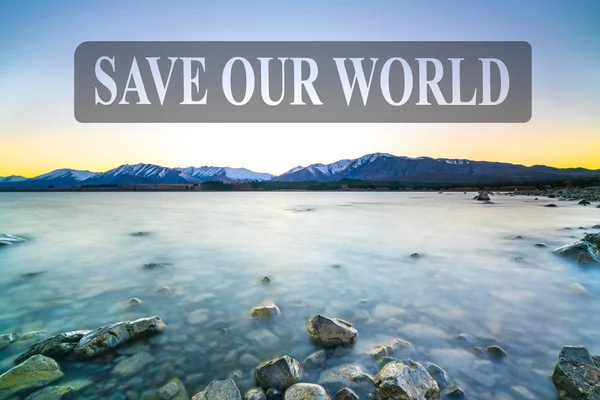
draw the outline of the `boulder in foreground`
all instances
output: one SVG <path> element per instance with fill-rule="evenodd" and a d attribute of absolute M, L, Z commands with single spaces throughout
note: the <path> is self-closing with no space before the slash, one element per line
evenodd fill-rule
<path fill-rule="evenodd" d="M 561 400 L 593 400 L 600 399 L 600 369 L 585 347 L 575 346 L 564 346 L 559 355 L 559 360 L 554 369 L 552 379 Z"/>
<path fill-rule="evenodd" d="M 330 318 L 319 314 L 308 321 L 307 328 L 310 335 L 316 342 L 324 346 L 331 346 L 346 345 L 354 343 L 358 335 L 357 329 L 353 328 L 351 323 L 337 318 Z"/>
<path fill-rule="evenodd" d="M 25 400 L 66 400 L 75 398 L 76 391 L 73 387 L 69 386 L 51 386 L 36 392 L 32 394 L 25 398 Z"/>
<path fill-rule="evenodd" d="M 387 363 L 379 373 L 374 377 L 375 391 L 379 400 L 436 400 L 440 399 L 440 395 L 439 388 L 436 382 L 422 365 L 411 360 L 395 362 Z"/>
<path fill-rule="evenodd" d="M 230 379 L 219 381 L 212 381 L 208 384 L 204 390 L 198 393 L 192 397 L 192 400 L 242 400 L 241 394 L 234 381 Z"/>
<path fill-rule="evenodd" d="M 103 326 L 92 331 L 87 334 L 82 338 L 74 349 L 74 353 L 83 357 L 92 357 L 130 341 L 136 338 L 145 336 L 164 331 L 167 327 L 159 317 L 155 316 L 147 318 L 143 318 L 136 320 L 116 323 Z"/>
<path fill-rule="evenodd" d="M 10 399 L 20 392 L 44 387 L 64 376 L 57 363 L 51 358 L 41 355 L 35 355 L 24 362 L 14 367 L 0 376 L 0 400 Z"/>
<path fill-rule="evenodd" d="M 256 378 L 261 387 L 265 389 L 274 388 L 272 389 L 284 390 L 300 381 L 302 376 L 302 371 L 298 361 L 286 355 L 285 356 L 261 363 L 256 369 Z"/>

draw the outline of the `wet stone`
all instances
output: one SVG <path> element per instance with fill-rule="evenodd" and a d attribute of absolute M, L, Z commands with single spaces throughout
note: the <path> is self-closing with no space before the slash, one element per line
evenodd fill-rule
<path fill-rule="evenodd" d="M 51 386 L 45 388 L 30 395 L 25 398 L 25 400 L 61 400 L 74 399 L 76 393 L 74 388 L 69 386 Z"/>
<path fill-rule="evenodd" d="M 455 385 L 450 385 L 445 388 L 441 393 L 441 397 L 443 400 L 447 399 L 448 400 L 466 400 L 466 398 L 465 394 L 461 388 L 459 386 Z"/>
<path fill-rule="evenodd" d="M 429 362 L 426 366 L 426 370 L 437 383 L 440 390 L 444 389 L 448 384 L 448 378 L 446 372 L 442 368 L 437 365 Z"/>
<path fill-rule="evenodd" d="M 305 369 L 314 369 L 322 367 L 326 364 L 327 354 L 325 350 L 319 350 L 309 355 L 304 361 L 303 365 Z"/>
<path fill-rule="evenodd" d="M 332 391 L 336 391 L 345 387 L 356 388 L 373 385 L 373 378 L 362 371 L 360 367 L 356 366 L 343 366 L 324 371 L 320 376 L 318 382 L 319 384 Z"/>
<path fill-rule="evenodd" d="M 23 391 L 32 390 L 46 386 L 55 381 L 63 377 L 64 375 L 57 363 L 51 358 L 41 355 L 35 355 L 22 363 L 14 367 L 0 376 L 0 400 L 8 399 Z"/>
<path fill-rule="evenodd" d="M 128 377 L 132 376 L 144 370 L 147 366 L 155 361 L 155 357 L 148 353 L 138 353 L 117 363 L 113 370 L 112 369 L 112 374 L 119 378 Z"/>
<path fill-rule="evenodd" d="M 256 369 L 256 378 L 261 387 L 267 389 L 272 388 L 280 390 L 284 390 L 301 380 L 302 374 L 300 364 L 294 359 L 286 355 L 285 356 L 261 363 Z"/>
<path fill-rule="evenodd" d="M 74 349 L 74 353 L 83 357 L 92 357 L 119 346 L 137 338 L 161 332 L 165 330 L 166 326 L 159 317 L 142 318 L 134 321 L 121 322 L 103 326 L 95 330 L 90 332 L 83 337 Z"/>
<path fill-rule="evenodd" d="M 502 348 L 496 345 L 490 345 L 492 346 L 488 346 L 485 350 L 485 352 L 494 357 L 499 359 L 504 358 L 507 354 Z"/>
<path fill-rule="evenodd" d="M 63 357 L 71 353 L 75 348 L 79 342 L 89 331 L 82 331 L 77 331 L 65 332 L 45 339 L 32 345 L 22 354 L 15 360 L 15 363 L 21 363 L 33 355 L 40 354 L 53 358 L 58 358 Z"/>
<path fill-rule="evenodd" d="M 284 397 L 285 400 L 330 400 L 325 390 L 322 386 L 314 384 L 308 383 L 297 383 L 288 388 L 285 392 Z"/>
<path fill-rule="evenodd" d="M 267 398 L 266 394 L 262 388 L 254 388 L 249 390 L 245 393 L 244 398 L 246 400 L 266 400 Z"/>
<path fill-rule="evenodd" d="M 242 398 L 238 388 L 233 380 L 227 379 L 228 380 L 216 381 L 211 381 L 205 389 L 192 397 L 192 400 L 241 400 Z"/>
<path fill-rule="evenodd" d="M 267 400 L 283 400 L 284 396 L 284 394 L 282 391 L 272 388 L 271 388 L 266 391 L 266 396 Z"/>
<path fill-rule="evenodd" d="M 556 365 L 552 376 L 552 380 L 561 400 L 593 400 L 600 399 L 600 370 L 585 347 L 579 346 L 564 346 L 559 355 L 559 360 Z"/>
<path fill-rule="evenodd" d="M 159 398 L 162 400 L 188 400 L 189 396 L 185 387 L 181 381 L 177 378 L 173 378 L 172 380 L 163 386 L 158 390 Z"/>
<path fill-rule="evenodd" d="M 358 334 L 357 330 L 353 328 L 351 323 L 337 318 L 331 318 L 321 315 L 317 315 L 307 322 L 307 328 L 310 335 L 316 342 L 324 346 L 334 346 L 351 344 L 355 342 Z"/>
<path fill-rule="evenodd" d="M 379 400 L 436 400 L 440 398 L 439 388 L 435 380 L 429 374 L 424 367 L 420 364 L 411 360 L 388 363 L 384 367 L 374 378 L 375 390 Z"/>
<path fill-rule="evenodd" d="M 352 389 L 348 388 L 344 388 L 335 393 L 335 395 L 334 400 L 358 400 L 359 398 L 358 396 Z"/>
<path fill-rule="evenodd" d="M 266 306 L 254 307 L 250 312 L 250 317 L 255 319 L 262 318 L 269 318 L 277 316 L 281 314 L 280 310 L 275 304 L 271 304 Z"/>

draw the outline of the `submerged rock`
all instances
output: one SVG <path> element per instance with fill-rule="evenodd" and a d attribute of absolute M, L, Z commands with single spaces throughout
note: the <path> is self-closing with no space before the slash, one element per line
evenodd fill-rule
<path fill-rule="evenodd" d="M 234 381 L 230 379 L 219 381 L 212 381 L 208 384 L 204 390 L 198 393 L 192 397 L 192 400 L 242 400 L 241 394 Z"/>
<path fill-rule="evenodd" d="M 494 357 L 499 358 L 504 358 L 507 354 L 500 346 L 494 345 L 492 345 L 485 348 L 485 352 Z"/>
<path fill-rule="evenodd" d="M 75 397 L 76 391 L 73 387 L 69 386 L 51 386 L 36 392 L 26 397 L 25 400 L 61 400 L 74 399 Z"/>
<path fill-rule="evenodd" d="M 437 365 L 432 363 L 428 363 L 425 368 L 430 375 L 437 383 L 440 390 L 443 390 L 448 384 L 448 378 L 446 372 L 442 368 Z"/>
<path fill-rule="evenodd" d="M 553 250 L 553 253 L 564 256 L 573 257 L 577 257 L 578 262 L 583 263 L 594 263 L 592 262 L 600 263 L 600 232 L 595 234 L 587 234 L 580 240 L 566 245 Z"/>
<path fill-rule="evenodd" d="M 577 283 L 573 283 L 568 286 L 568 290 L 573 294 L 579 295 L 586 294 L 587 294 L 587 291 L 585 287 L 581 284 Z"/>
<path fill-rule="evenodd" d="M 279 390 L 272 388 L 271 388 L 266 391 L 266 396 L 267 400 L 283 400 L 284 393 Z"/>
<path fill-rule="evenodd" d="M 143 266 L 144 269 L 148 270 L 161 269 L 167 268 L 172 264 L 168 263 L 148 263 Z"/>
<path fill-rule="evenodd" d="M 589 201 L 585 200 L 582 200 L 578 202 L 578 205 L 582 205 L 587 206 L 591 204 Z"/>
<path fill-rule="evenodd" d="M 285 356 L 261 363 L 260 365 L 256 367 L 256 378 L 261 387 L 267 389 L 272 388 L 280 390 L 284 390 L 296 383 L 298 383 L 302 376 L 302 371 L 298 361 L 286 355 Z"/>
<path fill-rule="evenodd" d="M 333 391 L 342 389 L 343 387 L 355 388 L 373 384 L 373 378 L 364 372 L 357 366 L 342 366 L 344 367 L 339 367 L 325 371 L 320 375 L 318 383 L 323 386 Z"/>
<path fill-rule="evenodd" d="M 436 382 L 422 365 L 411 360 L 388 363 L 374 378 L 375 390 L 379 400 L 436 400 L 440 398 L 439 388 Z"/>
<path fill-rule="evenodd" d="M 305 369 L 314 369 L 322 367 L 326 364 L 327 354 L 325 350 L 319 350 L 309 355 L 304 361 L 303 365 Z"/>
<path fill-rule="evenodd" d="M 46 386 L 64 376 L 57 363 L 51 358 L 41 355 L 35 355 L 20 364 L 19 364 L 0 376 L 0 400 L 10 399 L 17 394 L 23 391 L 32 390 Z"/>
<path fill-rule="evenodd" d="M 490 201 L 489 192 L 486 190 L 480 191 L 478 195 L 474 197 L 474 200 L 483 201 Z"/>
<path fill-rule="evenodd" d="M 471 335 L 467 333 L 461 333 L 455 337 L 455 340 L 464 342 L 469 344 L 473 344 L 476 342 L 475 338 Z"/>
<path fill-rule="evenodd" d="M 316 384 L 306 383 L 297 383 L 288 388 L 285 392 L 284 397 L 285 400 L 330 400 L 325 390 L 322 386 Z"/>
<path fill-rule="evenodd" d="M 264 283 L 269 283 L 273 280 L 268 276 L 264 276 L 261 281 Z"/>
<path fill-rule="evenodd" d="M 593 400 L 600 399 L 600 370 L 585 347 L 577 346 L 564 346 L 559 355 L 559 360 L 554 369 L 552 379 L 561 400 Z"/>
<path fill-rule="evenodd" d="M 334 400 L 358 400 L 359 398 L 358 396 L 352 389 L 348 388 L 344 388 L 335 393 L 335 395 Z"/>
<path fill-rule="evenodd" d="M 412 347 L 411 343 L 405 340 L 401 339 L 395 339 L 392 343 L 388 345 L 381 345 L 376 347 L 368 353 L 370 356 L 379 359 L 383 357 L 390 357 L 400 350 Z"/>
<path fill-rule="evenodd" d="M 249 390 L 245 393 L 244 398 L 246 400 L 267 400 L 267 396 L 262 388 L 254 388 Z"/>
<path fill-rule="evenodd" d="M 131 236 L 138 237 L 148 236 L 152 234 L 149 232 L 144 231 L 140 231 L 138 232 L 134 232 L 130 234 Z"/>
<path fill-rule="evenodd" d="M 545 205 L 545 207 L 553 208 L 557 207 L 557 205 L 552 203 L 550 204 Z"/>
<path fill-rule="evenodd" d="M 317 343 L 326 346 L 331 346 L 346 345 L 354 343 L 358 334 L 357 330 L 353 328 L 351 323 L 337 318 L 331 318 L 321 315 L 317 315 L 307 322 L 307 328 L 310 335 Z"/>
<path fill-rule="evenodd" d="M 280 315 L 281 313 L 279 308 L 274 304 L 269 305 L 256 307 L 252 308 L 250 313 L 250 317 L 255 319 L 262 318 L 268 318 Z"/>
<path fill-rule="evenodd" d="M 125 359 L 116 364 L 116 365 L 112 371 L 112 374 L 119 378 L 124 378 L 132 376 L 144 370 L 147 366 L 155 361 L 155 357 L 146 352 L 142 352 L 144 353 L 139 353 Z"/>
<path fill-rule="evenodd" d="M 130 306 L 134 306 L 143 303 L 141 302 L 143 301 L 138 298 L 132 298 L 130 299 L 129 299 L 128 303 Z"/>
<path fill-rule="evenodd" d="M 75 348 L 73 353 L 83 357 L 92 357 L 102 353 L 108 350 L 113 349 L 136 338 L 146 336 L 164 331 L 167 327 L 159 317 L 154 316 L 147 318 L 141 318 L 137 320 L 121 322 L 103 326 L 86 334 L 79 342 Z"/>
<path fill-rule="evenodd" d="M 173 378 L 172 380 L 160 388 L 159 387 L 158 393 L 161 400 L 189 400 L 190 397 L 185 387 L 181 381 L 177 378 Z"/>
<path fill-rule="evenodd" d="M 18 338 L 18 334 L 17 333 L 14 333 L 10 334 L 4 334 L 0 335 L 0 350 L 4 349 L 6 347 L 13 342 Z"/>
<path fill-rule="evenodd" d="M 466 397 L 464 392 L 463 391 L 459 386 L 455 385 L 450 385 L 445 388 L 441 393 L 442 399 L 447 400 L 466 400 Z"/>
<path fill-rule="evenodd" d="M 0 247 L 14 244 L 24 242 L 27 240 L 16 236 L 5 234 L 1 234 L 0 232 Z"/>
<path fill-rule="evenodd" d="M 15 360 L 15 363 L 20 363 L 34 355 L 41 354 L 49 357 L 56 358 L 64 357 L 72 352 L 83 337 L 91 331 L 81 330 L 61 333 L 43 340 L 32 345 L 22 354 Z"/>

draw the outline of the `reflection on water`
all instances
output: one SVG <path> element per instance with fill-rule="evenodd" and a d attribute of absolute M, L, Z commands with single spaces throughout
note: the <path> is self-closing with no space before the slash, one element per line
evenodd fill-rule
<path fill-rule="evenodd" d="M 336 352 L 324 367 L 306 373 L 305 379 L 317 382 L 322 371 L 338 365 L 357 365 L 370 374 L 377 373 L 376 361 L 367 355 L 372 348 L 402 337 L 414 344 L 404 355 L 443 367 L 453 383 L 458 383 L 472 399 L 552 399 L 557 396 L 549 378 L 563 344 L 580 344 L 599 355 L 600 301 L 600 270 L 585 269 L 552 254 L 551 250 L 594 230 L 585 228 L 600 222 L 597 210 L 561 202 L 559 208 L 546 208 L 532 198 L 496 196 L 494 206 L 472 201 L 473 193 L 446 195 L 419 193 L 101 193 L 0 194 L 0 232 L 27 238 L 28 242 L 0 248 L 0 333 L 43 331 L 48 335 L 70 330 L 93 329 L 106 323 L 157 315 L 169 326 L 165 333 L 88 362 L 66 360 L 59 362 L 66 375 L 62 382 L 70 382 L 82 389 L 78 398 L 106 398 L 117 392 L 129 398 L 152 398 L 159 387 L 178 376 L 192 395 L 212 380 L 234 377 L 242 392 L 254 386 L 252 371 L 258 361 L 284 354 L 302 360 L 316 349 L 305 329 L 307 319 L 318 313 L 351 321 L 360 333 L 354 348 Z M 128 376 L 111 374 L 114 363 L 140 352 L 153 355 L 150 364 Z M 509 354 L 501 362 L 485 363 L 469 347 L 498 344 Z M 32 341 L 19 341 L 0 351 L 0 373 L 10 369 L 14 360 Z M 275 302 L 282 314 L 273 320 L 252 320 L 247 316 L 251 307 Z M 476 340 L 471 346 L 453 338 L 464 331 Z M 572 283 L 582 283 L 588 292 L 573 289 Z M 141 304 L 129 304 L 133 297 L 141 299 Z M 273 280 L 268 284 L 261 280 L 266 274 Z"/>

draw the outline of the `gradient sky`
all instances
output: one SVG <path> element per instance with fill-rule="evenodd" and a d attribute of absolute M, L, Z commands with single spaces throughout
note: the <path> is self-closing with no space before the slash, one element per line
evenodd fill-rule
<path fill-rule="evenodd" d="M 147 162 L 174 167 L 211 165 L 249 168 L 261 172 L 281 173 L 293 166 L 356 157 L 373 152 L 387 152 L 398 155 L 444 157 L 572 167 L 600 168 L 600 3 L 596 0 L 505 0 L 500 2 L 483 0 L 309 1 L 120 1 L 22 1 L 5 1 L 0 4 L 0 176 L 18 174 L 30 177 L 61 167 L 102 171 L 127 163 Z M 211 40 L 394 40 L 402 41 L 485 40 L 525 40 L 533 46 L 533 118 L 526 124 L 145 124 L 80 124 L 73 118 L 73 52 L 81 42 L 108 40 L 206 41 Z"/>

